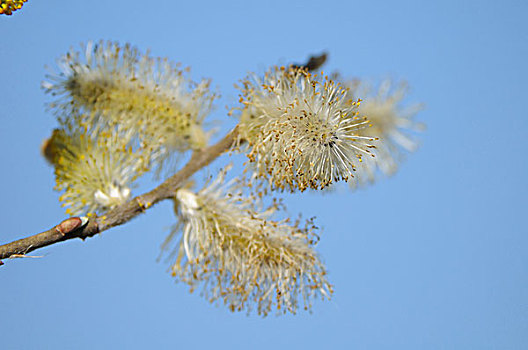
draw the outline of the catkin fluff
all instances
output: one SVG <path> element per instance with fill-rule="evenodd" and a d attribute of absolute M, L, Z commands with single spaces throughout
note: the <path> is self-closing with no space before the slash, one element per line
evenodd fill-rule
<path fill-rule="evenodd" d="M 113 42 L 101 41 L 97 43 L 87 42 L 82 53 L 71 48 L 68 53 L 57 60 L 58 72 L 51 72 L 42 84 L 45 91 L 57 97 L 55 101 L 49 103 L 49 107 L 57 116 L 61 125 L 86 125 L 90 128 L 110 125 L 110 127 L 117 125 L 135 132 L 141 142 L 158 145 L 164 153 L 177 152 L 205 147 L 207 143 L 207 135 L 202 126 L 204 117 L 210 112 L 215 95 L 209 90 L 209 81 L 205 80 L 195 83 L 187 77 L 187 72 L 166 59 L 149 57 L 149 54 L 141 54 L 138 49 L 128 44 L 123 45 Z M 71 120 L 71 115 L 75 115 L 82 120 Z"/>
<path fill-rule="evenodd" d="M 404 81 L 396 84 L 390 80 L 384 80 L 376 90 L 369 84 L 360 80 L 354 80 L 343 83 L 348 89 L 347 95 L 349 100 L 362 96 L 363 100 L 358 110 L 361 116 L 366 116 L 371 124 L 368 133 L 380 139 L 376 148 L 376 157 L 371 159 L 365 159 L 364 169 L 366 176 L 356 179 L 360 181 L 350 182 L 353 186 L 375 181 L 378 170 L 385 175 L 391 175 L 397 171 L 399 165 L 408 153 L 414 152 L 417 148 L 419 143 L 416 137 L 417 133 L 425 129 L 425 124 L 415 120 L 415 115 L 423 108 L 423 104 L 415 103 L 404 105 L 402 103 L 408 91 L 408 86 Z"/>
<path fill-rule="evenodd" d="M 255 306 L 258 314 L 266 315 L 275 308 L 278 313 L 287 311 L 295 313 L 299 306 L 299 298 L 303 301 L 304 308 L 309 309 L 314 298 L 318 296 L 329 298 L 333 290 L 326 279 L 326 271 L 313 247 L 315 243 L 314 225 L 309 221 L 304 229 L 287 221 L 274 221 L 269 218 L 276 208 L 260 211 L 254 209 L 256 198 L 243 196 L 238 188 L 232 184 L 221 185 L 225 176 L 221 174 L 214 182 L 197 193 L 184 189 L 177 190 L 175 205 L 178 222 L 165 244 L 166 249 L 174 245 L 172 257 L 176 259 L 171 269 L 174 276 L 194 288 L 201 286 L 203 294 L 211 302 L 220 300 L 233 311 L 240 311 L 246 309 L 249 313 Z"/>
<path fill-rule="evenodd" d="M 59 199 L 66 208 L 68 214 L 77 215 L 101 212 L 121 204 L 128 200 L 136 179 L 148 170 L 149 159 L 142 150 L 134 149 L 130 133 L 118 130 L 114 132 L 102 131 L 98 133 L 89 132 L 82 128 L 69 131 L 57 128 L 43 146 L 43 153 L 47 160 L 55 167 L 56 190 L 64 192 Z"/>
<path fill-rule="evenodd" d="M 359 100 L 351 101 L 346 100 L 346 89 L 323 75 L 313 75 L 301 69 L 274 67 L 266 73 L 263 79 L 253 75 L 243 81 L 241 101 L 245 106 L 240 115 L 240 137 L 250 145 L 248 153 L 250 169 L 259 177 L 267 180 L 272 189 L 302 191 L 308 188 L 321 189 L 337 181 L 343 180 L 347 181 L 356 176 L 361 176 L 363 157 L 373 157 L 376 138 L 367 135 L 370 124 L 367 118 L 358 116 Z"/>

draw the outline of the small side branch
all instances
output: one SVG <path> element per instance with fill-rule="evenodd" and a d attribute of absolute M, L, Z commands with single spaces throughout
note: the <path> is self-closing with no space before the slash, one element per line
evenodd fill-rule
<path fill-rule="evenodd" d="M 317 56 L 310 56 L 307 62 L 303 64 L 293 64 L 292 66 L 294 67 L 303 68 L 310 72 L 319 69 L 326 61 L 328 56 L 326 52 L 323 52 L 323 53 Z"/>
<path fill-rule="evenodd" d="M 173 197 L 176 190 L 189 178 L 196 172 L 209 164 L 223 153 L 231 148 L 237 137 L 238 128 L 235 128 L 216 144 L 194 153 L 189 162 L 178 172 L 154 189 L 131 200 L 109 211 L 98 217 L 91 217 L 86 223 L 86 218 L 73 217 L 65 220 L 47 231 L 6 244 L 0 246 L 0 259 L 25 255 L 34 250 L 63 241 L 75 238 L 85 239 L 113 227 L 124 224 L 160 201 Z"/>

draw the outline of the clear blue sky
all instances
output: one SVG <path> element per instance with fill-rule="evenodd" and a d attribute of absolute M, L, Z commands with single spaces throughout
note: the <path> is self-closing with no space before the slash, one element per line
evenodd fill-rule
<path fill-rule="evenodd" d="M 57 124 L 43 106 L 49 99 L 40 88 L 45 68 L 71 46 L 88 40 L 109 39 L 127 42 L 192 67 L 193 78 L 209 77 L 223 94 L 209 120 L 221 120 L 224 131 L 235 123 L 227 117 L 225 105 L 232 105 L 238 95 L 232 84 L 252 70 L 261 71 L 271 64 L 303 61 L 309 54 L 327 50 L 331 57 L 324 71 L 340 70 L 341 74 L 377 80 L 388 76 L 407 79 L 413 88 L 407 101 L 427 103 L 418 118 L 428 124 L 421 148 L 406 161 L 395 176 L 363 190 L 287 197 L 290 211 L 314 215 L 324 230 L 319 248 L 336 289 L 332 302 L 316 302 L 312 313 L 264 318 L 235 313 L 209 303 L 184 285 L 174 283 L 165 264 L 156 262 L 161 242 L 173 220 L 170 203 L 163 203 L 136 220 L 83 242 L 71 241 L 34 252 L 44 258 L 8 261 L 0 269 L 0 336 L 2 349 L 209 348 L 224 349 L 526 349 L 528 345 L 528 294 L 527 161 L 528 7 L 524 1 L 413 1 L 350 1 L 238 2 L 126 1 L 30 1 L 11 17 L 0 17 L 0 80 L 1 216 L 0 243 L 49 228 L 66 217 L 53 188 L 53 173 L 39 154 L 40 144 Z"/>

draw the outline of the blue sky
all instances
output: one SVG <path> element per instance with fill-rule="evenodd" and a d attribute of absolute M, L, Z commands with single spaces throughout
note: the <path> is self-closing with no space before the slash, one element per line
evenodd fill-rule
<path fill-rule="evenodd" d="M 356 192 L 343 190 L 328 194 L 310 193 L 286 197 L 290 211 L 316 217 L 323 231 L 318 249 L 328 269 L 335 291 L 332 301 L 316 302 L 312 312 L 268 318 L 229 312 L 225 307 L 208 304 L 198 293 L 190 294 L 186 285 L 174 283 L 164 263 L 156 261 L 162 241 L 174 220 L 170 203 L 162 203 L 134 221 L 83 242 L 78 239 L 33 252 L 43 258 L 8 261 L 0 269 L 0 334 L 3 349 L 184 348 L 222 348 L 441 349 L 522 349 L 528 346 L 528 229 L 523 217 L 527 212 L 527 116 L 528 48 L 527 3 L 520 1 L 444 1 L 440 2 L 388 1 L 197 2 L 157 1 L 149 9 L 143 1 L 88 2 L 31 0 L 11 17 L 0 16 L 1 120 L 0 136 L 2 196 L 0 242 L 4 243 L 51 227 L 66 217 L 53 188 L 53 172 L 39 154 L 40 144 L 57 124 L 44 105 L 49 99 L 40 88 L 47 66 L 71 47 L 88 40 L 109 39 L 128 43 L 192 67 L 193 78 L 208 77 L 223 95 L 209 121 L 219 121 L 224 132 L 236 122 L 227 116 L 225 105 L 233 106 L 238 94 L 233 85 L 250 71 L 262 72 L 268 65 L 301 61 L 311 54 L 326 51 L 331 55 L 324 71 L 379 81 L 387 77 L 406 79 L 413 88 L 406 101 L 427 104 L 417 118 L 427 124 L 420 149 L 404 162 L 396 175 Z M 146 190 L 156 183 L 145 183 Z"/>

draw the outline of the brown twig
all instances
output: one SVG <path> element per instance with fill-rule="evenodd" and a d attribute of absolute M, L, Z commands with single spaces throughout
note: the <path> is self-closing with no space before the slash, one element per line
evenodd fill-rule
<path fill-rule="evenodd" d="M 310 56 L 308 61 L 306 63 L 302 64 L 294 64 L 291 66 L 299 68 L 303 68 L 310 72 L 316 70 L 322 66 L 326 61 L 328 56 L 326 52 L 323 52 L 321 55 L 317 56 Z"/>
<path fill-rule="evenodd" d="M 65 220 L 47 231 L 6 244 L 0 246 L 0 260 L 16 256 L 23 256 L 32 251 L 56 243 L 75 238 L 85 239 L 115 226 L 121 225 L 129 221 L 155 204 L 163 200 L 173 197 L 176 190 L 190 177 L 199 170 L 207 165 L 223 153 L 231 148 L 237 136 L 238 128 L 235 128 L 216 144 L 194 153 L 188 163 L 178 172 L 149 192 L 143 194 L 109 211 L 98 217 L 92 217 L 86 222 L 86 218 L 73 217 Z M 4 263 L 0 262 L 0 266 Z"/>

